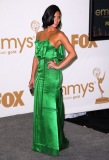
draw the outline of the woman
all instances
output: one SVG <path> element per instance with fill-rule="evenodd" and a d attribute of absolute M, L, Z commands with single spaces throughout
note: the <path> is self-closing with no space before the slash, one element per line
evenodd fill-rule
<path fill-rule="evenodd" d="M 61 31 L 59 29 L 61 25 L 61 12 L 59 8 L 55 5 L 51 5 L 46 9 L 42 18 L 43 26 L 44 30 L 37 33 L 36 39 L 35 43 L 36 49 L 33 61 L 31 77 L 29 84 L 29 87 L 34 86 L 35 86 L 34 93 L 34 107 L 33 140 L 33 150 L 36 151 L 45 153 L 51 155 L 55 155 L 55 156 L 59 155 L 59 151 L 63 149 L 68 147 L 69 143 L 67 139 L 65 138 L 63 130 L 64 122 L 64 109 L 63 102 L 61 84 L 62 86 L 62 73 L 61 69 L 65 66 L 69 64 L 72 59 L 76 56 L 76 54 L 71 44 L 65 34 Z M 65 48 L 68 53 L 68 55 L 65 59 Z"/>

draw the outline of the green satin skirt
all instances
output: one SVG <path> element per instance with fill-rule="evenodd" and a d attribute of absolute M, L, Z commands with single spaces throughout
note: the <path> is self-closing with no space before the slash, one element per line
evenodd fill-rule
<path fill-rule="evenodd" d="M 51 69 L 47 69 L 46 67 L 46 71 L 40 70 L 40 68 L 39 66 L 36 76 L 36 80 L 34 94 L 34 111 L 33 130 L 33 144 L 32 149 L 35 151 L 41 152 L 47 154 L 55 156 L 57 156 L 59 155 L 59 151 L 68 147 L 69 143 L 67 139 L 65 138 L 64 133 L 64 108 L 63 101 L 61 84 L 62 82 L 62 74 L 61 70 Z M 44 62 L 40 62 L 42 66 L 43 63 Z"/>

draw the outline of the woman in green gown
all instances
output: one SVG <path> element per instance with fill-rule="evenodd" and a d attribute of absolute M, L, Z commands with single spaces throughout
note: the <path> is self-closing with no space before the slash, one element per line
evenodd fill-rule
<path fill-rule="evenodd" d="M 29 83 L 29 87 L 34 85 L 34 109 L 33 132 L 33 144 L 32 148 L 33 150 L 51 155 L 57 156 L 59 155 L 59 151 L 63 149 L 68 147 L 69 143 L 69 141 L 65 138 L 63 129 L 64 125 L 64 109 L 62 93 L 62 73 L 61 69 L 69 63 L 76 55 L 76 54 L 71 44 L 65 34 L 61 31 L 59 29 L 61 25 L 61 12 L 57 5 L 51 5 L 46 9 L 42 18 L 43 26 L 44 30 L 37 33 L 36 37 L 35 46 L 36 47 L 35 54 L 33 60 L 31 78 Z M 65 58 L 65 48 L 68 53 L 68 54 Z"/>

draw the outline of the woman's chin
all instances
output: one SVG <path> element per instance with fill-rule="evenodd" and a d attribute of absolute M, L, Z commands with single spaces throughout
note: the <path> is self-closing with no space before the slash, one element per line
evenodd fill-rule
<path fill-rule="evenodd" d="M 57 28 L 58 25 L 54 24 L 53 23 L 53 27 L 56 28 Z"/>

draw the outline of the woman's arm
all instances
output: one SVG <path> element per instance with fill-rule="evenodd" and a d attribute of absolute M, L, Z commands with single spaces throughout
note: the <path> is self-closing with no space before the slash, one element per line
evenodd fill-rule
<path fill-rule="evenodd" d="M 68 53 L 67 57 L 59 64 L 57 64 L 54 62 L 50 61 L 48 64 L 48 68 L 51 68 L 60 69 L 64 67 L 69 64 L 72 59 L 76 56 L 76 53 L 73 47 L 66 36 L 63 32 L 59 32 L 58 35 L 59 38 L 58 38 L 60 42 L 60 44 L 62 44 L 65 48 Z"/>
<path fill-rule="evenodd" d="M 29 87 L 33 87 L 34 86 L 35 76 L 38 65 L 38 60 L 35 56 L 33 59 L 32 67 L 31 76 L 29 83 Z M 38 32 L 36 35 L 36 38 L 37 40 L 41 32 Z M 35 52 L 36 54 L 36 49 Z"/>
<path fill-rule="evenodd" d="M 33 59 L 32 67 L 31 78 L 29 82 L 29 87 L 34 86 L 34 84 L 35 76 L 38 64 L 38 60 L 35 56 Z"/>

